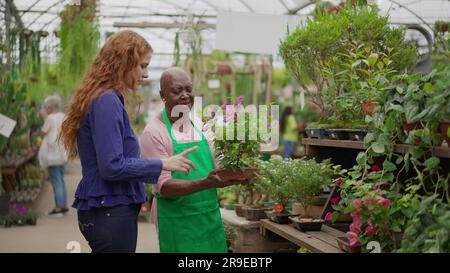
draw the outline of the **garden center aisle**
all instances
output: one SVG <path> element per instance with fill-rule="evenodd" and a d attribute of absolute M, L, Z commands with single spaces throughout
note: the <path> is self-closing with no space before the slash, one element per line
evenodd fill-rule
<path fill-rule="evenodd" d="M 77 221 L 76 210 L 71 208 L 68 214 L 64 217 L 51 217 L 46 215 L 47 211 L 51 210 L 54 204 L 52 188 L 50 182 L 46 180 L 43 184 L 41 192 L 34 204 L 34 209 L 39 215 L 38 221 L 36 226 L 24 225 L 26 226 L 14 226 L 11 228 L 0 227 L 0 253 L 24 252 L 43 253 L 68 253 L 72 251 L 66 248 L 69 242 L 74 241 L 79 241 L 82 253 L 90 252 L 90 248 L 79 231 Z M 155 228 L 152 224 L 145 222 L 139 222 L 139 230 L 138 237 L 137 252 L 159 252 Z M 66 166 L 65 178 L 68 196 L 68 204 L 71 205 L 73 201 L 76 188 L 81 176 L 81 166 L 78 159 L 68 163 Z"/>

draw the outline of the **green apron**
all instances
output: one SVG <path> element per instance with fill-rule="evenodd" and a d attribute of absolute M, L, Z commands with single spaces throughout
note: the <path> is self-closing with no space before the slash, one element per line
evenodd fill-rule
<path fill-rule="evenodd" d="M 157 199 L 158 234 L 161 253 L 224 253 L 228 252 L 224 229 L 220 213 L 217 194 L 217 190 L 213 188 L 187 195 L 176 197 L 162 197 L 158 194 L 154 194 Z M 202 136 L 202 140 L 188 143 L 178 143 L 175 138 L 172 131 L 172 126 L 164 109 L 162 115 L 166 126 L 169 132 L 174 148 L 174 155 L 179 154 L 192 147 L 198 146 L 197 150 L 189 154 L 187 158 L 193 162 L 196 167 L 195 171 L 191 169 L 188 177 L 182 172 L 172 172 L 172 178 L 184 180 L 188 181 L 206 178 L 215 165 L 208 142 L 202 133 L 194 126 L 195 130 Z"/>

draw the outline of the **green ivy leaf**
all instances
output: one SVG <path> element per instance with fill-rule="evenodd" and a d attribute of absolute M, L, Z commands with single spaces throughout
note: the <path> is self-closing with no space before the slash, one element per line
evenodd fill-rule
<path fill-rule="evenodd" d="M 385 147 L 384 145 L 377 142 L 376 142 L 371 145 L 372 150 L 376 153 L 381 154 L 385 152 Z"/>
<path fill-rule="evenodd" d="M 391 162 L 387 160 L 386 159 L 383 163 L 383 170 L 387 172 L 392 172 L 396 170 L 397 169 L 396 165 Z"/>
<path fill-rule="evenodd" d="M 365 153 L 364 152 L 360 152 L 357 157 L 356 160 L 356 162 L 360 165 L 364 165 L 367 159 L 367 157 Z"/>
<path fill-rule="evenodd" d="M 424 164 L 426 167 L 426 168 L 430 170 L 434 170 L 438 168 L 440 163 L 440 159 L 436 157 L 432 157 L 428 159 L 424 162 Z"/>

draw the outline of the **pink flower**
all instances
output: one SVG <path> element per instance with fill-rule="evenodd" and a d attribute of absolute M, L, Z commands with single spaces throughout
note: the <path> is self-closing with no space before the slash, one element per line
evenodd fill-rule
<path fill-rule="evenodd" d="M 374 165 L 371 167 L 371 171 L 372 171 L 376 172 L 381 170 L 380 166 L 376 165 Z"/>
<path fill-rule="evenodd" d="M 364 196 L 362 199 L 362 203 L 366 206 L 368 207 L 370 205 L 375 204 L 375 201 L 371 198 L 368 196 Z"/>
<path fill-rule="evenodd" d="M 361 218 L 362 216 L 362 211 L 361 209 L 357 209 L 351 212 L 352 219 L 353 218 Z"/>
<path fill-rule="evenodd" d="M 334 198 L 330 198 L 332 199 L 330 200 L 332 205 L 335 205 L 339 203 L 340 201 L 340 197 L 332 197 Z"/>
<path fill-rule="evenodd" d="M 325 216 L 324 220 L 327 221 L 331 221 L 332 220 L 333 212 L 327 212 L 327 214 Z"/>
<path fill-rule="evenodd" d="M 389 199 L 385 198 L 384 198 L 380 200 L 376 203 L 387 208 L 389 208 L 391 205 L 391 201 Z"/>
<path fill-rule="evenodd" d="M 360 246 L 360 242 L 358 234 L 350 231 L 351 232 L 347 232 L 347 237 L 349 240 L 351 248 L 352 247 L 356 247 Z"/>
<path fill-rule="evenodd" d="M 350 231 L 352 231 L 356 233 L 359 233 L 361 230 L 362 225 L 362 221 L 361 217 L 354 217 L 353 220 L 352 224 L 349 227 Z"/>
<path fill-rule="evenodd" d="M 341 177 L 337 179 L 336 184 L 339 188 L 340 187 L 343 181 Z"/>
<path fill-rule="evenodd" d="M 380 186 L 374 186 L 373 185 L 372 190 L 380 190 L 381 189 Z"/>
<path fill-rule="evenodd" d="M 359 198 L 357 198 L 353 200 L 352 203 L 355 207 L 359 208 L 361 205 L 361 199 Z"/>
<path fill-rule="evenodd" d="M 243 104 L 242 103 L 244 99 L 244 97 L 243 96 L 239 96 L 237 101 L 235 105 L 235 106 L 239 106 Z"/>
<path fill-rule="evenodd" d="M 371 225 L 367 226 L 365 230 L 365 234 L 371 236 L 377 235 L 379 231 L 379 227 L 375 227 Z"/>
<path fill-rule="evenodd" d="M 20 215 L 18 216 L 22 216 L 24 215 L 26 211 L 26 207 L 24 206 L 19 206 L 16 211 L 18 211 L 16 212 Z"/>

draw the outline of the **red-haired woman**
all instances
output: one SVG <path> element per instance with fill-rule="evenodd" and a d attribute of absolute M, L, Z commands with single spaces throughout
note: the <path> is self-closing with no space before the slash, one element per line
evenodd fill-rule
<path fill-rule="evenodd" d="M 176 156 L 163 159 L 140 159 L 140 147 L 136 136 L 131 127 L 124 105 L 124 99 L 134 94 L 142 80 L 148 77 L 147 69 L 153 52 L 148 42 L 134 31 L 121 31 L 111 36 L 97 55 L 75 94 L 66 118 L 63 123 L 60 137 L 71 158 L 79 155 L 82 168 L 82 177 L 75 194 L 75 200 L 72 206 L 77 209 L 80 231 L 88 242 L 93 252 L 135 252 L 137 240 L 137 219 L 141 204 L 147 200 L 146 191 L 143 183 L 157 183 L 161 170 L 189 172 L 190 168 L 196 168 L 185 156 L 196 149 L 196 147 Z"/>

